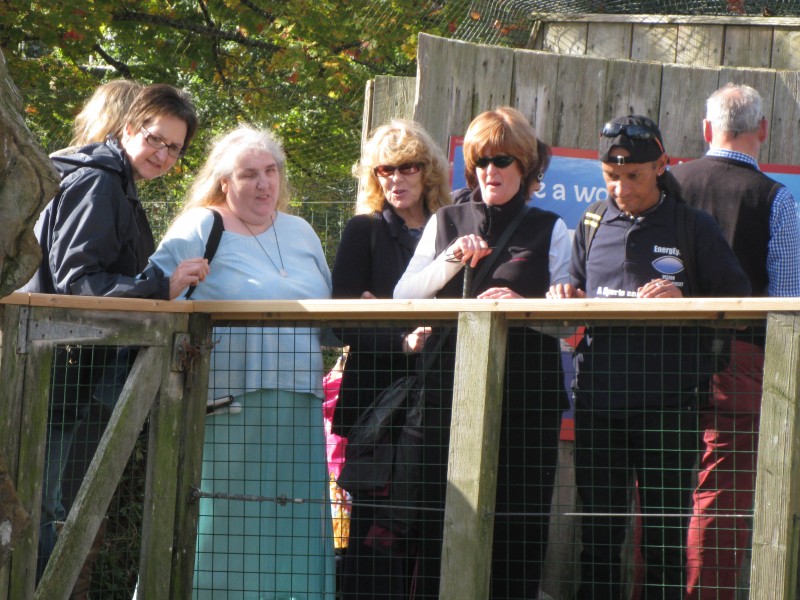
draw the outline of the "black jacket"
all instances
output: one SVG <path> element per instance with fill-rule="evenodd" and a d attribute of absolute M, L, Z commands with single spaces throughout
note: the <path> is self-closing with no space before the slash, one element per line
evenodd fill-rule
<path fill-rule="evenodd" d="M 394 288 L 410 261 L 419 239 L 408 231 L 402 218 L 398 216 L 387 201 L 382 212 L 369 215 L 357 215 L 348 221 L 338 249 L 332 274 L 333 298 L 358 299 L 365 290 L 379 298 L 392 298 Z M 333 422 L 333 432 L 345 436 L 363 409 L 371 403 L 380 391 L 407 374 L 416 361 L 415 357 L 402 352 L 402 342 L 409 328 L 348 327 L 333 330 L 343 343 L 350 347 Z"/>
<path fill-rule="evenodd" d="M 42 263 L 34 276 L 20 291 L 79 295 L 169 299 L 169 281 L 157 267 L 148 266 L 148 259 L 155 249 L 154 239 L 144 210 L 140 204 L 130 165 L 116 141 L 109 140 L 104 143 L 89 145 L 70 155 L 54 157 L 52 161 L 62 176 L 59 192 L 40 215 L 34 230 L 42 251 Z"/>

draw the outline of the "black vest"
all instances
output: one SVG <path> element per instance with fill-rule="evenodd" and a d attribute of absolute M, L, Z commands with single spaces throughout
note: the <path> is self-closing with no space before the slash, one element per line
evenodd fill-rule
<path fill-rule="evenodd" d="M 558 218 L 555 213 L 531 207 L 484 279 L 474 295 L 493 287 L 507 287 L 527 298 L 544 298 L 550 284 L 549 255 L 553 228 Z M 496 244 L 505 229 L 525 203 L 525 196 L 520 192 L 506 204 L 501 206 L 487 206 L 481 199 L 477 188 L 469 201 L 441 208 L 436 214 L 437 218 L 436 255 L 444 252 L 458 237 L 469 234 L 480 235 L 492 247 Z M 459 298 L 462 294 L 464 270 L 451 279 L 436 295 L 440 298 Z M 476 272 L 481 268 L 479 262 Z"/>
<path fill-rule="evenodd" d="M 770 236 L 769 223 L 772 203 L 777 192 L 782 185 L 767 176 L 751 165 L 739 161 L 718 157 L 706 157 L 675 166 L 671 171 L 679 185 L 679 193 L 688 204 L 706 211 L 714 217 L 741 264 L 751 283 L 753 296 L 766 296 L 768 291 L 767 253 Z"/>

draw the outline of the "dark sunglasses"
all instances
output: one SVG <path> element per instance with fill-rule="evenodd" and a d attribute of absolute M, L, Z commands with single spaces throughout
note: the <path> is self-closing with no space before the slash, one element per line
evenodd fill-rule
<path fill-rule="evenodd" d="M 391 177 L 397 170 L 403 175 L 409 175 L 417 173 L 421 170 L 423 163 L 406 163 L 398 166 L 386 165 L 379 165 L 374 168 L 374 173 L 380 177 Z"/>
<path fill-rule="evenodd" d="M 505 168 L 511 165 L 516 159 L 516 158 L 510 155 L 499 155 L 491 157 L 480 157 L 475 161 L 476 167 L 483 169 L 487 168 L 489 164 L 492 164 L 498 168 Z"/>
<path fill-rule="evenodd" d="M 645 125 L 612 123 L 610 122 L 605 124 L 601 132 L 601 136 L 606 137 L 613 138 L 623 134 L 630 139 L 646 141 L 649 140 L 654 140 L 663 153 L 664 151 L 663 146 L 659 140 L 657 134 L 650 128 Z"/>

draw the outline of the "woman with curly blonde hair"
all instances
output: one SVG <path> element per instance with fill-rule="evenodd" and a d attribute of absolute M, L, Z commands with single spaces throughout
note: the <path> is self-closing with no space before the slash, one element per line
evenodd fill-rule
<path fill-rule="evenodd" d="M 353 168 L 353 174 L 360 180 L 355 215 L 346 225 L 338 250 L 333 271 L 333 298 L 391 298 L 393 289 L 411 259 L 426 222 L 439 208 L 450 204 L 449 167 L 443 152 L 420 125 L 412 121 L 398 119 L 376 129 L 363 148 L 362 157 Z M 415 361 L 413 354 L 421 349 L 430 330 L 426 328 L 415 329 L 362 327 L 338 330 L 338 336 L 349 349 L 334 419 L 334 432 L 344 437 L 363 409 L 372 402 L 379 391 L 409 372 Z M 366 499 L 369 493 L 349 490 L 356 500 L 351 516 L 350 540 L 342 567 L 342 592 L 344 598 L 407 597 L 412 558 L 387 554 L 375 549 L 375 499 L 370 496 L 367 505 L 357 505 L 362 493 Z"/>

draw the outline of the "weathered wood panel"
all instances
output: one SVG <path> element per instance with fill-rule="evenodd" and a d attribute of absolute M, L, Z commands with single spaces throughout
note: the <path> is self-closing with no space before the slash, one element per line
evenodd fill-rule
<path fill-rule="evenodd" d="M 19 450 L 15 481 L 19 501 L 30 516 L 34 525 L 25 531 L 11 560 L 9 599 L 32 598 L 35 583 L 37 550 L 39 535 L 38 525 L 41 511 L 42 478 L 47 424 L 50 375 L 53 354 L 50 346 L 31 347 L 24 362 L 19 363 L 19 369 L 12 380 L 17 388 L 15 379 L 23 379 L 24 400 L 18 423 L 20 434 L 18 438 Z M 19 403 L 21 396 L 12 400 Z"/>
<path fill-rule="evenodd" d="M 176 332 L 171 355 L 161 366 L 161 386 L 149 418 L 148 433 L 148 447 L 143 515 L 138 594 L 143 598 L 170 598 L 173 546 L 173 537 L 164 533 L 174 531 L 178 491 L 178 470 L 179 454 L 176 442 L 181 440 L 181 424 L 186 411 L 183 399 L 184 383 L 184 373 L 177 359 L 183 351 L 182 344 L 190 342 L 188 334 Z"/>
<path fill-rule="evenodd" d="M 605 100 L 602 113 L 602 121 L 604 122 L 622 114 L 634 114 L 645 115 L 658 122 L 659 114 L 662 74 L 663 66 L 657 63 L 621 60 L 608 61 L 608 70 L 606 79 Z"/>
<path fill-rule="evenodd" d="M 449 135 L 463 135 L 473 116 L 473 81 L 477 50 L 477 46 L 461 42 L 453 42 L 430 35 L 419 34 L 417 90 L 414 119 L 423 125 L 433 138 L 444 149 L 448 148 Z M 434 78 L 425 74 L 438 73 Z"/>
<path fill-rule="evenodd" d="M 672 63 L 676 61 L 677 51 L 677 40 L 678 36 L 677 27 L 669 25 L 651 24 L 634 24 L 633 29 L 630 59 L 636 60 L 649 60 L 667 63 Z"/>
<path fill-rule="evenodd" d="M 800 164 L 800 146 L 797 142 L 798 131 L 800 131 L 800 104 L 798 100 L 800 96 L 800 74 L 796 71 L 777 71 L 772 107 L 772 125 L 770 129 L 770 162 L 781 164 Z"/>
<path fill-rule="evenodd" d="M 512 95 L 514 50 L 483 45 L 476 48 L 475 61 L 473 72 L 473 80 L 474 84 L 472 114 L 476 115 L 502 105 L 509 105 Z M 462 135 L 466 130 L 465 126 L 463 131 L 457 135 Z"/>
<path fill-rule="evenodd" d="M 556 109 L 552 143 L 557 146 L 571 148 L 596 148 L 598 133 L 602 125 L 602 110 L 604 99 L 608 61 L 601 59 L 582 57 L 562 57 L 559 66 L 555 103 Z"/>
<path fill-rule="evenodd" d="M 193 315 L 189 323 L 189 331 L 192 342 L 201 352 L 194 362 L 184 381 L 185 411 L 183 415 L 178 452 L 178 465 L 174 547 L 172 559 L 172 578 L 170 591 L 167 597 L 177 599 L 189 598 L 191 593 L 195 560 L 196 537 L 199 514 L 199 502 L 190 498 L 192 487 L 200 488 L 203 445 L 206 416 L 207 387 L 204 382 L 209 380 L 212 332 L 210 316 L 206 315 Z"/>
<path fill-rule="evenodd" d="M 773 37 L 773 29 L 748 26 L 727 25 L 725 33 L 725 42 L 723 60 L 724 65 L 735 67 L 759 67 L 768 68 L 771 64 Z"/>
<path fill-rule="evenodd" d="M 782 69 L 793 70 L 800 69 L 800 28 L 776 27 L 774 31 L 772 61 L 770 66 L 775 69 Z"/>
<path fill-rule="evenodd" d="M 123 472 L 140 431 L 147 417 L 161 382 L 161 366 L 169 362 L 169 348 L 159 347 L 148 347 L 140 350 L 93 459 L 61 532 L 47 567 L 37 588 L 33 600 L 67 600 Z"/>
<path fill-rule="evenodd" d="M 445 600 L 483 600 L 489 596 L 494 519 L 485 516 L 494 513 L 503 399 L 503 380 L 505 368 L 507 325 L 502 316 L 463 312 L 459 317 L 456 353 L 456 369 L 453 390 L 453 408 L 450 441 L 440 597 Z"/>
<path fill-rule="evenodd" d="M 556 92 L 558 81 L 558 64 L 561 58 L 557 55 L 543 52 L 528 52 L 515 52 L 513 80 L 514 84 L 512 104 L 524 114 L 532 125 L 538 137 L 547 143 L 551 143 L 554 138 L 554 129 L 556 121 Z"/>
<path fill-rule="evenodd" d="M 676 63 L 697 66 L 719 66 L 722 62 L 725 32 L 722 26 L 679 25 L 677 32 L 677 40 Z"/>
<path fill-rule="evenodd" d="M 362 144 L 375 128 L 387 123 L 394 118 L 413 119 L 414 98 L 416 91 L 416 79 L 412 77 L 400 77 L 380 76 L 368 82 L 365 103 L 365 115 L 362 130 Z"/>
<path fill-rule="evenodd" d="M 608 24 L 589 23 L 587 27 L 587 40 L 585 54 L 592 57 L 603 58 L 629 58 L 631 53 L 632 35 L 632 25 L 620 23 Z"/>
<path fill-rule="evenodd" d="M 542 43 L 537 48 L 545 51 L 559 54 L 574 55 L 582 55 L 586 54 L 587 46 L 587 27 L 585 24 L 554 22 L 549 22 L 544 26 Z"/>
<path fill-rule="evenodd" d="M 769 315 L 758 454 L 751 575 L 751 600 L 781 599 L 794 597 L 799 535 L 797 516 L 800 512 L 800 448 L 800 323 L 800 314 Z"/>
<path fill-rule="evenodd" d="M 718 87 L 719 74 L 718 69 L 702 68 L 668 64 L 664 66 L 661 94 L 659 124 L 664 140 L 666 150 L 669 155 L 679 157 L 699 157 L 706 151 L 701 127 L 705 112 L 704 100 Z"/>

